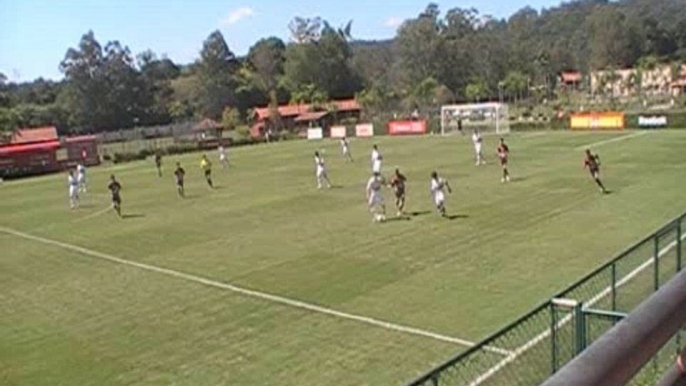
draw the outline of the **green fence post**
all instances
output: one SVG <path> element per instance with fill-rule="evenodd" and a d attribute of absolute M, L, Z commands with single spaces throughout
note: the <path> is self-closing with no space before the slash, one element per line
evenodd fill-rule
<path fill-rule="evenodd" d="M 432 382 L 433 386 L 439 386 L 439 375 L 437 374 L 433 377 L 432 378 Z"/>
<path fill-rule="evenodd" d="M 611 298 L 612 304 L 612 311 L 617 311 L 616 302 L 617 295 L 616 290 L 617 290 L 616 285 L 617 282 L 616 277 L 616 262 L 613 262 L 611 266 L 611 290 L 612 300 Z"/>
<path fill-rule="evenodd" d="M 660 286 L 659 283 L 659 235 L 655 235 L 654 248 L 654 291 L 658 291 Z"/>
<path fill-rule="evenodd" d="M 557 365 L 557 326 L 556 328 L 557 320 L 557 316 L 555 304 L 551 301 L 550 305 L 551 313 L 551 370 L 552 368 L 551 374 L 555 374 L 558 370 Z"/>
<path fill-rule="evenodd" d="M 578 303 L 575 307 L 573 312 L 574 312 L 576 323 L 575 330 L 576 328 L 576 354 L 579 355 L 584 351 L 586 343 L 586 325 L 585 316 L 583 311 L 583 307 L 582 303 Z"/>
<path fill-rule="evenodd" d="M 677 224 L 677 273 L 681 271 L 682 267 L 682 236 L 681 219 Z"/>

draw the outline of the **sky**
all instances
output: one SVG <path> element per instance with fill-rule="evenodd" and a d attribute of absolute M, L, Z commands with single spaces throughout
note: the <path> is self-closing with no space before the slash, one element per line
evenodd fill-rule
<path fill-rule="evenodd" d="M 148 49 L 182 64 L 193 62 L 197 58 L 204 39 L 213 31 L 219 29 L 223 34 L 231 50 L 238 55 L 244 55 L 255 42 L 264 37 L 276 36 L 289 41 L 288 23 L 295 17 L 321 17 L 335 26 L 340 26 L 353 19 L 353 38 L 358 39 L 392 39 L 402 20 L 417 16 L 430 1 L 425 0 L 188 0 L 0 0 L 0 70 L 13 82 L 30 81 L 39 77 L 56 80 L 63 78 L 58 67 L 68 48 L 77 46 L 81 36 L 91 29 L 103 47 L 108 41 L 118 40 L 136 54 Z M 528 5 L 537 9 L 559 5 L 561 0 L 452 0 L 448 1 L 435 1 L 443 11 L 456 7 L 476 7 L 480 13 L 503 18 Z"/>

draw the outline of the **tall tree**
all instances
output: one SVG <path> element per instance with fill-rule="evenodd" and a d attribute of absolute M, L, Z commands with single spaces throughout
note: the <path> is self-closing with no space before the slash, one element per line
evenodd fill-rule
<path fill-rule="evenodd" d="M 248 54 L 248 60 L 256 75 L 256 82 L 258 87 L 268 96 L 271 91 L 276 90 L 280 77 L 283 76 L 286 46 L 282 40 L 276 37 L 272 37 L 267 39 L 263 39 L 257 42 L 250 50 Z"/>
<path fill-rule="evenodd" d="M 225 107 L 236 105 L 235 92 L 236 83 L 234 76 L 239 67 L 235 56 L 228 46 L 221 32 L 217 30 L 211 33 L 208 38 L 204 41 L 200 59 L 198 63 L 197 71 L 199 86 L 197 94 L 199 112 L 203 117 L 219 118 Z"/>

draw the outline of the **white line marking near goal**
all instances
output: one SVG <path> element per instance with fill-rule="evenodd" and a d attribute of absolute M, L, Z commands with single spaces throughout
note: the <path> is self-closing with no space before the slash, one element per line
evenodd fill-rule
<path fill-rule="evenodd" d="M 646 135 L 650 133 L 649 131 L 643 131 L 635 133 L 614 138 L 590 144 L 576 147 L 575 150 L 584 150 L 590 148 L 595 148 L 603 146 L 607 144 L 626 140 Z"/>
<path fill-rule="evenodd" d="M 95 212 L 91 214 L 75 220 L 74 222 L 77 223 L 83 222 L 100 216 L 105 214 L 113 209 L 112 206 L 108 206 L 108 207 L 99 211 Z"/>
<path fill-rule="evenodd" d="M 515 350 L 508 356 L 494 366 L 489 369 L 469 384 L 469 386 L 478 386 L 492 377 L 509 364 L 514 361 L 520 356 L 550 336 L 551 331 L 548 329 L 543 332 Z M 616 283 L 617 288 L 623 287 L 627 283 L 646 269 L 654 264 L 654 257 L 651 257 L 642 264 Z M 583 305 L 591 307 L 612 293 L 612 287 L 608 286 L 597 295 Z M 659 251 L 658 256 L 658 260 L 665 255 L 673 248 L 678 245 L 676 240 Z M 561 328 L 572 320 L 572 315 L 570 314 L 561 319 L 556 325 L 556 329 Z M 681 237 L 681 241 L 686 240 L 686 233 Z"/>
<path fill-rule="evenodd" d="M 143 263 L 135 262 L 85 248 L 25 233 L 0 226 L 0 232 L 73 251 L 80 254 L 104 260 L 114 263 L 142 269 L 164 275 L 181 279 L 211 287 L 227 290 L 247 296 L 261 299 L 296 308 L 358 322 L 390 330 L 469 347 L 474 346 L 474 342 L 412 327 L 405 326 L 359 315 L 339 311 L 329 308 L 255 290 L 248 289 L 186 273 Z M 487 347 L 486 350 L 505 356 L 513 355 L 510 351 L 495 347 Z"/>

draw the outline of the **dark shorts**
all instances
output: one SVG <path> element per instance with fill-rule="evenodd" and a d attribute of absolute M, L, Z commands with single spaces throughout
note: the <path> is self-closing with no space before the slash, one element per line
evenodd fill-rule
<path fill-rule="evenodd" d="M 398 189 L 393 193 L 395 193 L 395 197 L 398 199 L 405 198 L 406 192 L 405 194 L 405 189 Z"/>
<path fill-rule="evenodd" d="M 211 170 L 206 170 L 205 173 L 205 177 L 207 178 L 211 177 Z"/>
<path fill-rule="evenodd" d="M 500 163 L 502 166 L 506 166 L 508 163 L 508 158 L 500 158 Z"/>
<path fill-rule="evenodd" d="M 589 169 L 589 171 L 592 177 L 594 178 L 598 178 L 600 174 L 600 170 L 597 168 L 591 168 L 593 169 Z"/>
<path fill-rule="evenodd" d="M 122 201 L 120 196 L 118 195 L 114 196 L 112 198 L 113 205 L 114 204 L 120 205 Z"/>
<path fill-rule="evenodd" d="M 184 187 L 184 181 L 182 180 L 177 180 L 176 184 L 178 185 L 176 186 L 183 187 Z"/>

